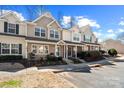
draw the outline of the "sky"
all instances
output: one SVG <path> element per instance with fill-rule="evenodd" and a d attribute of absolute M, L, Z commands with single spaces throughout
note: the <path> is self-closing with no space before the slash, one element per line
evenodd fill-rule
<path fill-rule="evenodd" d="M 57 19 L 58 19 L 58 15 L 61 14 L 62 22 L 63 25 L 68 26 L 69 22 L 70 22 L 70 18 L 73 17 L 75 18 L 76 22 L 80 27 L 89 24 L 91 26 L 94 33 L 100 41 L 104 41 L 104 40 L 112 38 L 113 39 L 117 39 L 118 34 L 119 35 L 122 35 L 124 32 L 124 6 L 114 5 L 116 6 L 108 5 L 110 6 L 104 5 L 70 5 L 45 5 L 47 6 L 43 6 L 43 8 L 42 9 L 46 10 L 44 11 L 48 11 Z M 34 15 L 35 14 L 40 12 L 41 8 L 41 6 L 36 6 L 38 5 L 32 6 L 33 5 L 27 6 L 22 5 L 22 6 L 9 5 L 7 6 L 0 6 L 0 9 L 5 11 L 10 10 L 15 11 L 16 14 L 23 20 L 27 20 L 31 19 L 30 16 L 30 14 Z M 32 18 L 35 19 L 36 17 L 36 16 Z M 30 13 L 27 13 L 27 11 L 30 12 Z M 32 13 L 35 12 L 34 14 Z M 28 10 L 27 8 L 28 6 Z"/>

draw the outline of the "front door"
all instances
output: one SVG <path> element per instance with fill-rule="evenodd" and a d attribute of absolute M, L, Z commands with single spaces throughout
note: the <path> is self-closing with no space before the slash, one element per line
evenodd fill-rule
<path fill-rule="evenodd" d="M 72 57 L 72 47 L 68 47 L 68 57 Z"/>
<path fill-rule="evenodd" d="M 57 58 L 58 57 L 61 56 L 61 51 L 60 46 L 57 46 L 56 53 Z"/>

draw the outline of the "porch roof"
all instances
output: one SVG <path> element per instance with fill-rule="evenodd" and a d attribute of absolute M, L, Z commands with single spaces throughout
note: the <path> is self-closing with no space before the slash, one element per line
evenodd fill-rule
<path fill-rule="evenodd" d="M 70 41 L 63 41 L 68 44 L 73 44 L 84 45 L 83 43 L 74 42 Z"/>
<path fill-rule="evenodd" d="M 56 43 L 60 40 L 53 40 L 44 38 L 32 37 L 26 37 L 26 40 L 30 40 L 39 41 L 52 42 Z"/>
<path fill-rule="evenodd" d="M 101 45 L 97 43 L 96 43 L 84 42 L 81 43 L 86 44 L 90 44 L 97 45 Z"/>

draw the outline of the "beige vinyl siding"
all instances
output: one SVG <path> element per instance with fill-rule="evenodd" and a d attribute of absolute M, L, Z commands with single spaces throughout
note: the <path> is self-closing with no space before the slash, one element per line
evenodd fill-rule
<path fill-rule="evenodd" d="M 22 44 L 22 54 L 25 59 L 26 55 L 26 50 L 27 52 L 26 48 L 27 50 L 25 39 L 24 38 L 16 37 L 8 36 L 4 36 L 0 35 L 0 41 L 1 43 L 14 44 Z"/>
<path fill-rule="evenodd" d="M 10 14 L 2 18 L 4 20 L 0 20 L 0 33 L 4 33 L 4 22 L 12 23 L 15 24 L 19 24 L 19 35 L 26 35 L 27 26 L 26 23 L 22 22 L 18 20 L 17 19 L 14 15 Z"/>

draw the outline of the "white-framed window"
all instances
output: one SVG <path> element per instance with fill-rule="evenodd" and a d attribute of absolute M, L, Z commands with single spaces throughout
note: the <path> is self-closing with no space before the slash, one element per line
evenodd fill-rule
<path fill-rule="evenodd" d="M 84 41 L 87 42 L 91 42 L 92 40 L 91 41 L 92 37 L 88 35 L 84 35 Z"/>
<path fill-rule="evenodd" d="M 59 38 L 59 32 L 57 30 L 51 29 L 50 32 L 50 38 L 60 39 Z"/>
<path fill-rule="evenodd" d="M 11 44 L 11 54 L 19 54 L 19 44 Z"/>
<path fill-rule="evenodd" d="M 16 24 L 10 23 L 8 23 L 8 32 L 11 33 L 16 33 Z"/>
<path fill-rule="evenodd" d="M 32 48 L 31 52 L 36 53 L 37 53 L 37 46 L 34 44 L 33 43 L 31 50 Z"/>
<path fill-rule="evenodd" d="M 35 36 L 41 37 L 45 37 L 45 29 L 38 27 L 36 27 L 35 30 Z"/>
<path fill-rule="evenodd" d="M 45 29 L 41 28 L 41 37 L 45 37 Z"/>
<path fill-rule="evenodd" d="M 77 33 L 76 32 L 73 36 L 73 40 L 75 41 L 79 41 L 80 39 L 80 35 Z"/>
<path fill-rule="evenodd" d="M 47 45 L 44 45 L 44 54 L 48 54 L 49 53 L 49 49 Z"/>
<path fill-rule="evenodd" d="M 47 45 L 37 45 L 33 44 L 32 47 L 32 51 L 33 53 L 46 55 L 49 53 L 49 46 Z"/>
<path fill-rule="evenodd" d="M 35 28 L 35 36 L 40 36 L 40 29 L 39 28 Z"/>
<path fill-rule="evenodd" d="M 10 54 L 14 55 L 15 54 L 19 54 L 19 44 L 13 44 L 1 43 L 1 54 L 6 55 L 10 55 Z"/>
<path fill-rule="evenodd" d="M 10 54 L 10 44 L 2 43 L 1 46 L 1 54 Z"/>

